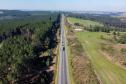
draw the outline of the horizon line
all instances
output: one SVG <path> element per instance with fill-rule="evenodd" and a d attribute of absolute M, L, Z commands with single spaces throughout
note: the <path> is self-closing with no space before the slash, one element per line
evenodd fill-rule
<path fill-rule="evenodd" d="M 101 10 L 65 10 L 51 9 L 8 9 L 4 8 L 6 9 L 0 9 L 1 10 L 13 10 L 26 11 L 56 11 L 69 12 L 126 12 L 126 11 L 116 11 L 110 10 L 106 11 L 105 9 L 105 11 Z"/>

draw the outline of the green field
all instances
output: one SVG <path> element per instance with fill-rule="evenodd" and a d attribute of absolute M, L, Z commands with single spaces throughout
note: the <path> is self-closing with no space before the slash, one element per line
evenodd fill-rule
<path fill-rule="evenodd" d="M 110 61 L 99 51 L 100 47 L 99 43 L 102 41 L 100 38 L 101 35 L 105 35 L 103 36 L 107 35 L 105 33 L 91 32 L 77 32 L 76 34 L 79 40 L 82 44 L 85 50 L 91 61 L 93 65 L 95 70 L 96 70 L 97 74 L 103 83 L 104 84 L 126 84 L 126 70 L 125 70 L 117 65 L 116 65 Z"/>
<path fill-rule="evenodd" d="M 70 23 L 75 24 L 73 23 L 78 23 L 84 26 L 89 27 L 91 26 L 89 25 L 94 26 L 103 26 L 103 24 L 101 24 L 101 23 L 89 20 L 85 20 L 71 17 L 69 17 L 67 18 Z"/>

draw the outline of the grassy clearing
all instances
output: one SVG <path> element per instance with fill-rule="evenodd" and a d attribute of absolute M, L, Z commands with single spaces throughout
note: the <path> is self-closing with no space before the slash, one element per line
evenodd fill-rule
<path fill-rule="evenodd" d="M 100 38 L 101 35 L 106 36 L 108 36 L 104 33 L 92 32 L 77 32 L 77 34 L 76 34 L 79 40 L 82 44 L 84 48 L 92 63 L 98 75 L 103 83 L 104 84 L 126 84 L 126 70 L 125 70 L 119 66 L 117 65 L 116 65 L 110 61 L 99 51 L 100 47 L 99 43 L 102 41 Z"/>
<path fill-rule="evenodd" d="M 90 25 L 93 26 L 103 26 L 103 24 L 101 24 L 101 23 L 89 20 L 85 20 L 71 17 L 69 17 L 67 18 L 68 22 L 69 22 L 73 24 L 76 23 L 78 23 L 86 27 L 90 27 Z"/>
<path fill-rule="evenodd" d="M 71 79 L 72 84 L 99 84 L 99 81 L 98 81 L 96 76 L 94 72 L 90 61 L 87 57 L 84 50 L 83 49 L 82 45 L 81 44 L 76 37 L 74 30 L 73 32 L 71 28 L 67 27 L 67 32 L 68 48 L 69 64 L 70 68 L 68 69 L 70 69 L 70 73 Z"/>

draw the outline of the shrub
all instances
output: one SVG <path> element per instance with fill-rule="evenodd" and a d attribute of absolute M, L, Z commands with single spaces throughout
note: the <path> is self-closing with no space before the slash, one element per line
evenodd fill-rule
<path fill-rule="evenodd" d="M 126 44 L 126 34 L 122 35 L 119 39 L 118 42 L 122 44 Z"/>

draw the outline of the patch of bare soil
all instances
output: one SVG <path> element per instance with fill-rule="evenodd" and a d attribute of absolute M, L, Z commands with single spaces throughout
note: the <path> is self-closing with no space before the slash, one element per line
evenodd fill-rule
<path fill-rule="evenodd" d="M 98 79 L 95 73 L 90 61 L 87 57 L 83 48 L 81 44 L 76 37 L 74 31 L 72 29 L 68 29 L 67 32 L 67 37 L 68 43 L 70 50 L 70 55 L 71 59 L 70 62 L 71 62 L 73 78 L 75 79 L 75 84 L 100 84 Z"/>
<path fill-rule="evenodd" d="M 126 49 L 126 44 L 117 44 L 113 47 L 120 50 L 122 49 Z"/>

